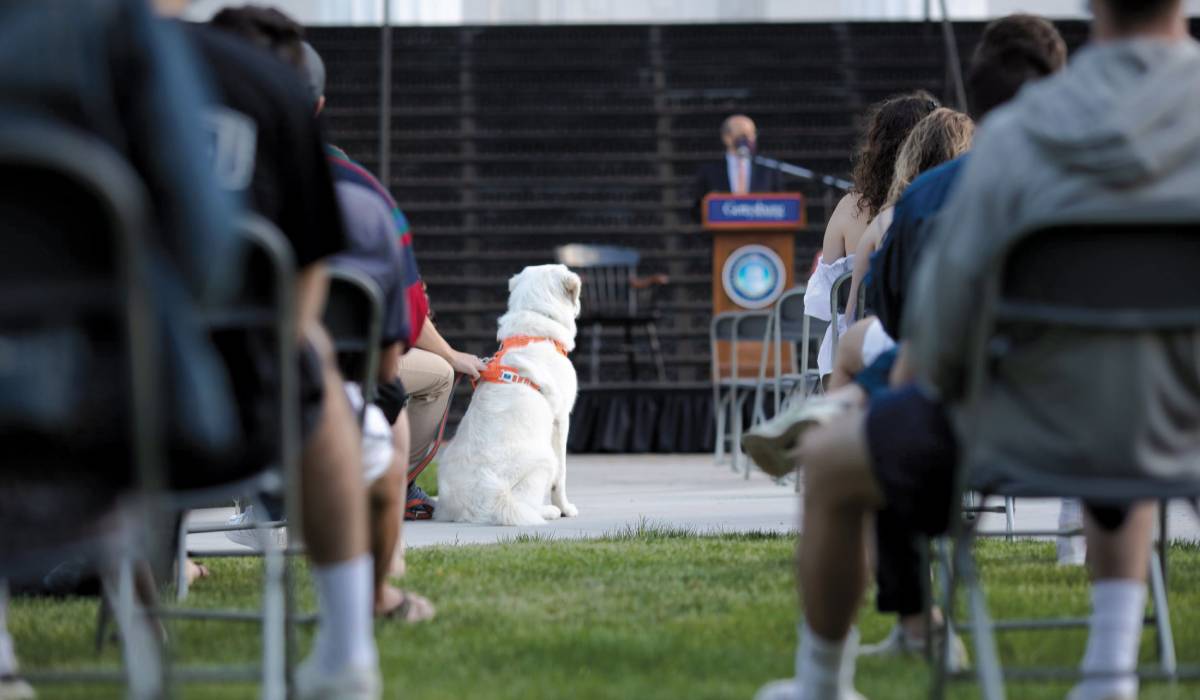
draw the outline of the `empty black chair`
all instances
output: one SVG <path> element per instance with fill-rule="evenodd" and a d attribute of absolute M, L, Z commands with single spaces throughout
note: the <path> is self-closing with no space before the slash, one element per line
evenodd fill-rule
<path fill-rule="evenodd" d="M 590 381 L 594 384 L 600 383 L 600 357 L 602 332 L 605 326 L 619 326 L 624 332 L 624 351 L 631 380 L 638 380 L 637 349 L 634 340 L 634 329 L 640 327 L 645 330 L 658 381 L 666 382 L 665 364 L 657 332 L 657 321 L 661 316 L 656 309 L 644 309 L 639 297 L 644 292 L 668 283 L 667 275 L 638 276 L 637 271 L 640 255 L 634 248 L 573 244 L 556 248 L 557 261 L 577 271 L 582 280 L 580 325 L 591 326 L 590 353 Z"/>

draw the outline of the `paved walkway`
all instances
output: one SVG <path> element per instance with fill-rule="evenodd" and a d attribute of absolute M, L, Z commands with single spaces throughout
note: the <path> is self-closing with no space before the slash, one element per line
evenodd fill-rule
<path fill-rule="evenodd" d="M 569 495 L 580 510 L 580 517 L 556 521 L 540 527 L 513 528 L 434 522 L 406 522 L 403 536 L 410 547 L 492 543 L 528 533 L 567 539 L 596 538 L 643 522 L 704 532 L 794 531 L 798 528 L 799 500 L 791 486 L 778 486 L 759 471 L 746 480 L 727 466 L 715 466 L 710 456 L 606 455 L 570 456 Z M 1054 501 L 1022 500 L 1018 502 L 1017 527 L 1028 529 L 1049 529 L 1057 526 L 1058 503 Z M 1200 523 L 1186 505 L 1172 508 L 1170 529 L 1173 539 L 1200 540 Z M 227 548 L 231 545 L 220 534 L 191 536 L 190 545 L 195 549 Z M 212 509 L 192 514 L 197 522 L 223 521 L 231 509 Z M 1001 517 L 983 523 L 990 530 L 1004 527 Z"/>

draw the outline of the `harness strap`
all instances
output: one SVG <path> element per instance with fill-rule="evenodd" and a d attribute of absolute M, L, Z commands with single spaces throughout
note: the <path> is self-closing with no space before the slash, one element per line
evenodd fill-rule
<path fill-rule="evenodd" d="M 488 360 L 486 367 L 480 374 L 479 380 L 471 382 L 473 389 L 477 387 L 479 381 L 503 384 L 523 384 L 531 387 L 540 393 L 541 389 L 538 384 L 523 376 L 513 367 L 503 364 L 503 357 L 508 351 L 530 345 L 539 342 L 551 342 L 559 353 L 565 357 L 569 357 L 569 352 L 561 342 L 550 338 L 543 338 L 527 336 L 514 336 L 505 339 L 502 343 L 499 352 Z"/>

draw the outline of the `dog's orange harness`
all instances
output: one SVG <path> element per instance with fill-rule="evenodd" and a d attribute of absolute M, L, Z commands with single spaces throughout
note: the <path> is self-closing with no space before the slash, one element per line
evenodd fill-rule
<path fill-rule="evenodd" d="M 479 381 L 502 384 L 524 384 L 540 392 L 540 386 L 531 380 L 523 376 L 514 368 L 503 364 L 503 357 L 508 351 L 530 345 L 539 342 L 549 342 L 553 343 L 558 352 L 565 357 L 569 357 L 569 350 L 560 342 L 551 338 L 524 336 L 513 336 L 503 340 L 500 349 L 495 355 L 488 359 L 486 367 L 480 374 Z M 474 389 L 478 382 L 473 382 Z"/>

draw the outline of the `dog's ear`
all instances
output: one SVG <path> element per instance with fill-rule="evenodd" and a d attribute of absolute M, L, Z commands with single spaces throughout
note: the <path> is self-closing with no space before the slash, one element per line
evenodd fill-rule
<path fill-rule="evenodd" d="M 563 288 L 565 296 L 577 305 L 580 299 L 581 287 L 581 281 L 578 275 L 569 272 L 563 279 Z"/>

